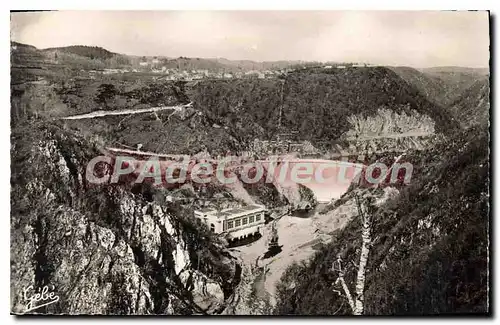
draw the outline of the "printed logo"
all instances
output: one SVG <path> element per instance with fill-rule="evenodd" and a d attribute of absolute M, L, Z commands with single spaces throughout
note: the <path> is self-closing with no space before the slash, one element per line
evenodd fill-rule
<path fill-rule="evenodd" d="M 54 291 L 55 287 L 53 285 L 50 291 L 48 286 L 44 286 L 43 288 L 39 288 L 33 292 L 33 286 L 29 286 L 25 288 L 23 293 L 24 299 L 27 303 L 26 305 L 25 312 L 33 311 L 44 306 L 47 306 L 56 302 L 59 300 L 59 296 L 56 295 Z M 30 296 L 29 293 L 33 293 Z"/>

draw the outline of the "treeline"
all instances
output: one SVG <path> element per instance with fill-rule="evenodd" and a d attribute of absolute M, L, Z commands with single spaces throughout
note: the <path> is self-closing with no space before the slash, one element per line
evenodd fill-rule
<path fill-rule="evenodd" d="M 46 51 L 55 51 L 74 54 L 78 55 L 92 59 L 103 59 L 103 60 L 112 58 L 116 53 L 111 52 L 101 47 L 95 46 L 90 46 L 76 45 L 74 46 L 60 47 L 43 49 Z"/>

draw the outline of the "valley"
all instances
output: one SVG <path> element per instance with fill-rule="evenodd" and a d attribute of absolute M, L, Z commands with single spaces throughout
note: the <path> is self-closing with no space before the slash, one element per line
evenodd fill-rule
<path fill-rule="evenodd" d="M 72 302 L 48 305 L 44 311 L 99 314 L 348 315 L 352 312 L 337 281 L 340 272 L 332 267 L 335 261 L 346 261 L 345 279 L 354 284 L 364 227 L 359 217 L 366 210 L 373 218 L 371 256 L 367 263 L 366 312 L 377 315 L 450 313 L 456 311 L 484 312 L 487 308 L 486 276 L 488 255 L 489 167 L 489 72 L 479 69 L 424 69 L 346 64 L 301 65 L 296 62 L 265 63 L 255 76 L 245 75 L 253 65 L 221 60 L 178 58 L 161 64 L 148 59 L 148 69 L 135 58 L 96 48 L 67 47 L 42 50 L 18 43 L 11 43 L 11 95 L 11 187 L 13 276 L 12 289 L 16 291 L 34 280 L 37 284 L 56 283 L 62 300 Z M 216 182 L 196 183 L 189 168 L 187 182 L 155 186 L 150 182 L 134 182 L 148 159 L 158 159 L 162 167 L 187 157 L 191 163 L 208 163 L 215 169 L 223 158 L 244 157 L 230 170 L 237 180 L 227 186 Z M 266 224 L 259 230 L 261 237 L 235 246 L 194 217 L 194 211 L 243 207 L 256 204 L 266 207 Z M 91 184 L 86 177 L 88 161 L 101 154 L 113 161 L 120 155 L 133 157 L 140 167 L 120 178 L 118 183 Z M 302 162 L 311 174 L 333 175 L 332 181 L 299 184 L 289 176 Z M 273 159 L 279 160 L 286 178 L 252 183 L 244 180 L 262 165 L 263 179 L 270 173 Z M 200 69 L 222 74 L 222 78 L 186 76 L 179 67 L 189 65 L 192 76 Z M 374 164 L 383 164 L 389 172 L 376 183 L 365 181 L 374 174 Z M 413 170 L 395 174 L 395 182 L 388 181 L 396 163 L 410 163 Z M 278 234 L 279 253 L 267 252 L 274 234 Z M 13 312 L 22 312 L 22 297 L 12 296 Z M 341 164 L 348 165 L 344 183 L 337 178 Z M 270 66 L 280 70 L 260 77 Z M 230 67 L 234 70 L 230 77 L 221 72 Z M 165 71 L 177 66 L 175 77 Z M 247 171 L 243 165 L 249 161 L 255 165 Z M 88 300 L 77 303 L 84 294 Z M 411 173 L 411 180 L 402 180 Z"/>

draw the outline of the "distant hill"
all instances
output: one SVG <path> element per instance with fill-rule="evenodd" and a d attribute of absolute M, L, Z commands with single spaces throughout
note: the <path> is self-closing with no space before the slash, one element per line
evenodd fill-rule
<path fill-rule="evenodd" d="M 416 69 L 409 67 L 390 67 L 390 69 L 397 73 L 404 80 L 416 88 L 431 101 L 443 106 L 448 107 L 453 104 L 463 95 L 464 91 L 470 89 L 473 84 L 479 80 L 483 80 L 489 76 L 489 69 L 461 67 L 437 67 L 421 69 Z"/>
<path fill-rule="evenodd" d="M 11 49 L 14 50 L 20 49 L 29 50 L 36 50 L 38 49 L 34 46 L 17 42 L 13 41 L 11 41 Z"/>
<path fill-rule="evenodd" d="M 111 52 L 101 47 L 75 45 L 77 46 L 57 47 L 53 48 L 39 49 L 33 46 L 15 42 L 11 42 L 11 61 L 13 64 L 12 68 L 18 68 L 23 69 L 29 67 L 34 67 L 46 71 L 54 72 L 57 70 L 66 70 L 70 69 L 81 70 L 101 70 L 105 68 L 131 68 L 131 61 L 129 56 Z"/>
<path fill-rule="evenodd" d="M 429 76 L 438 78 L 444 82 L 445 89 L 444 90 L 444 104 L 449 105 L 462 95 L 463 91 L 471 87 L 476 81 L 484 78 L 484 77 L 489 75 L 489 69 L 460 67 L 436 67 L 434 68 L 420 69 L 423 73 Z"/>
<path fill-rule="evenodd" d="M 49 48 L 43 49 L 44 52 L 55 51 L 70 53 L 78 55 L 92 59 L 109 59 L 118 53 L 111 52 L 101 47 L 93 46 L 74 45 L 76 46 L 57 47 L 53 48 Z"/>
<path fill-rule="evenodd" d="M 39 68 L 41 64 L 46 63 L 46 57 L 40 50 L 33 46 L 16 42 L 11 42 L 10 50 L 11 58 L 11 68 L 15 67 L 19 65 L 28 66 Z"/>
<path fill-rule="evenodd" d="M 436 67 L 426 68 L 420 69 L 424 72 L 430 74 L 471 74 L 482 76 L 488 75 L 489 73 L 489 68 L 475 68 L 455 66 L 443 66 L 441 67 Z"/>
<path fill-rule="evenodd" d="M 250 60 L 231 60 L 224 58 L 204 58 L 186 57 L 182 56 L 177 58 L 165 56 L 140 56 L 120 54 L 113 52 L 101 47 L 93 46 L 78 45 L 40 49 L 33 46 L 15 42 L 11 42 L 12 46 L 19 47 L 32 52 L 37 52 L 42 56 L 56 60 L 62 61 L 62 64 L 74 65 L 78 68 L 91 69 L 101 69 L 107 67 L 126 67 L 141 68 L 140 62 L 148 62 L 147 69 L 151 67 L 164 67 L 168 69 L 191 70 L 204 70 L 226 72 L 245 72 L 255 70 L 264 71 L 262 70 L 283 69 L 293 67 L 315 66 L 334 63 L 308 62 L 302 61 L 288 61 L 284 60 L 259 62 Z M 84 61 L 89 59 L 94 61 Z"/>

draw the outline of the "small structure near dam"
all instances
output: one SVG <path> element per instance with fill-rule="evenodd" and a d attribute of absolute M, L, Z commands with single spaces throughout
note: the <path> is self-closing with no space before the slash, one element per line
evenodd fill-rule
<path fill-rule="evenodd" d="M 226 234 L 229 240 L 236 240 L 259 234 L 265 221 L 264 214 L 266 211 L 266 207 L 259 205 L 249 205 L 249 206 L 219 210 L 212 208 L 207 208 L 195 211 L 194 214 L 199 221 L 206 224 L 212 232 L 219 234 Z"/>

